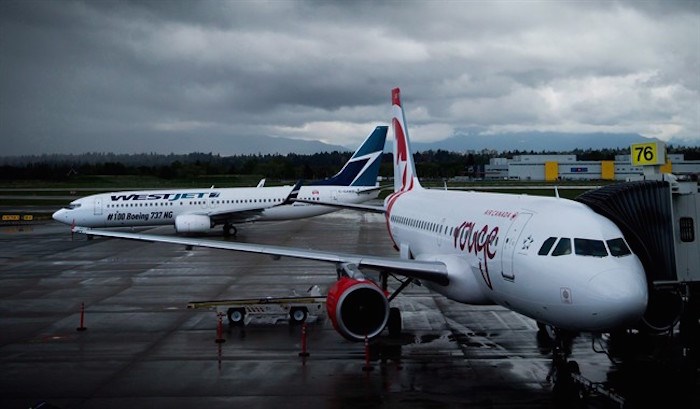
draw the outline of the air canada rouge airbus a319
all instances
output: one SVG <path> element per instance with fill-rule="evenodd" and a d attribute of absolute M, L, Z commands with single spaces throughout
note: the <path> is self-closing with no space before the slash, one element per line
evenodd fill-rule
<path fill-rule="evenodd" d="M 341 170 L 331 178 L 310 182 L 298 188 L 292 185 L 264 187 L 264 180 L 256 187 L 154 190 L 113 192 L 93 195 L 78 199 L 53 214 L 53 219 L 66 224 L 87 227 L 123 227 L 173 225 L 178 233 L 206 233 L 217 225 L 221 225 L 225 235 L 236 234 L 236 224 L 251 222 L 285 220 L 316 216 L 339 210 L 335 207 L 314 205 L 290 200 L 296 198 L 301 198 L 312 203 L 321 201 L 335 203 L 361 203 L 378 197 L 380 187 L 376 185 L 388 127 L 379 125 L 364 141 Z"/>
<path fill-rule="evenodd" d="M 620 229 L 612 222 L 581 203 L 563 198 L 508 194 L 424 189 L 417 177 L 409 143 L 408 131 L 398 88 L 392 90 L 394 192 L 386 198 L 382 206 L 356 206 L 384 214 L 389 237 L 399 254 L 397 258 L 318 251 L 307 249 L 97 230 L 76 226 L 73 231 L 91 235 L 204 247 L 314 260 L 335 264 L 339 279 L 329 288 L 326 301 L 328 316 L 337 331 L 349 340 L 361 340 L 379 335 L 385 328 L 394 333 L 401 328 L 400 312 L 389 301 L 409 283 L 418 280 L 428 288 L 457 302 L 476 305 L 497 304 L 530 318 L 547 327 L 578 332 L 604 332 L 631 327 L 640 322 L 647 308 L 648 292 L 645 273 L 639 259 L 630 249 Z M 369 271 L 408 277 L 392 295 L 370 278 Z"/>

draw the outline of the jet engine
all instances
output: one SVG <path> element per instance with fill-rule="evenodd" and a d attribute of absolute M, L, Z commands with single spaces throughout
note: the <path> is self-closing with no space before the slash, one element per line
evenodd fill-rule
<path fill-rule="evenodd" d="M 210 218 L 208 216 L 204 215 L 186 214 L 188 215 L 180 215 L 175 218 L 175 228 L 178 233 L 204 233 L 209 231 L 212 226 Z"/>
<path fill-rule="evenodd" d="M 390 308 L 387 296 L 372 280 L 342 277 L 329 288 L 326 301 L 327 313 L 335 329 L 345 338 L 352 341 L 362 341 L 366 337 L 371 338 L 382 332 L 388 321 Z"/>

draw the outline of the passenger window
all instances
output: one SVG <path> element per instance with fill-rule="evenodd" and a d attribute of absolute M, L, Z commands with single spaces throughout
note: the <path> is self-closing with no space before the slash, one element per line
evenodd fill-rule
<path fill-rule="evenodd" d="M 561 238 L 557 244 L 553 252 L 552 251 L 552 256 L 558 256 L 571 254 L 571 242 L 570 238 Z"/>
<path fill-rule="evenodd" d="M 584 239 L 580 238 L 574 238 L 575 253 L 578 255 L 600 257 L 604 257 L 608 255 L 603 241 L 599 240 Z"/>
<path fill-rule="evenodd" d="M 551 237 L 546 240 L 545 241 L 538 252 L 538 255 L 547 255 L 556 241 L 557 237 Z"/>
<path fill-rule="evenodd" d="M 607 240 L 607 244 L 609 249 L 612 256 L 619 257 L 631 254 L 631 251 L 625 242 L 622 238 L 617 238 L 615 239 Z"/>

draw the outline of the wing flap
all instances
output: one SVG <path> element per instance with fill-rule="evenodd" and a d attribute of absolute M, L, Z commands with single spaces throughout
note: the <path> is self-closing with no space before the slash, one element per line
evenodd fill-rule
<path fill-rule="evenodd" d="M 274 207 L 292 204 L 296 199 L 299 193 L 302 183 L 300 179 L 292 188 L 283 202 L 270 206 L 269 205 L 237 211 L 229 211 L 211 212 L 206 214 L 219 225 L 225 222 L 241 223 L 254 221 L 260 218 L 265 210 Z M 265 179 L 262 179 L 257 186 L 260 187 L 264 184 Z"/>
<path fill-rule="evenodd" d="M 385 208 L 382 206 L 371 205 L 361 204 L 356 204 L 336 202 L 329 202 L 313 201 L 301 199 L 296 199 L 293 201 L 297 202 L 309 204 L 314 205 L 334 207 L 336 208 L 369 212 L 383 214 L 386 212 Z"/>
<path fill-rule="evenodd" d="M 218 224 L 222 224 L 226 222 L 234 223 L 238 223 L 251 222 L 256 220 L 260 218 L 264 212 L 265 208 L 258 209 L 251 209 L 239 211 L 213 212 L 208 214 L 211 219 Z"/>

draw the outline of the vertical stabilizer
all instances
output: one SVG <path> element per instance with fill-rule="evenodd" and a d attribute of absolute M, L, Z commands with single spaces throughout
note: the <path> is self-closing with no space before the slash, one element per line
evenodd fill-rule
<path fill-rule="evenodd" d="M 350 159 L 338 173 L 332 177 L 324 180 L 310 182 L 308 186 L 327 185 L 373 187 L 377 185 L 377 181 L 388 128 L 387 126 L 377 126 L 374 130 L 363 142 L 358 148 Z"/>
<path fill-rule="evenodd" d="M 407 127 L 404 113 L 400 98 L 400 89 L 395 87 L 392 91 L 392 127 L 394 134 L 394 149 L 393 153 L 394 167 L 394 189 L 396 192 L 401 191 L 406 191 L 421 187 L 418 180 L 415 168 L 412 152 L 410 146 Z"/>

